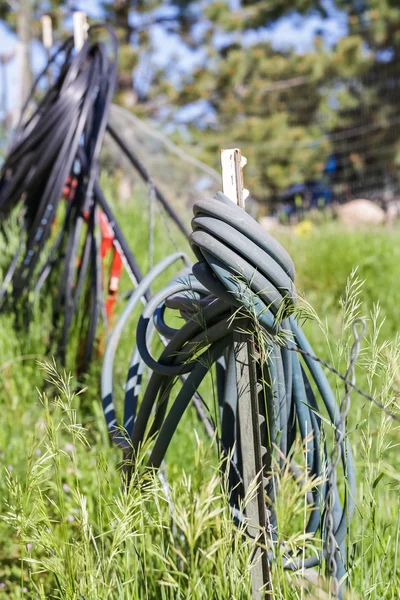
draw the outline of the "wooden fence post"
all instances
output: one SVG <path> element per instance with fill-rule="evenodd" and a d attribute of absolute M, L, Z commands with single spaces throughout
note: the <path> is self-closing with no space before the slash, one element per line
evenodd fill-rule
<path fill-rule="evenodd" d="M 236 365 L 236 380 L 238 395 L 238 413 L 240 442 L 242 458 L 244 491 L 246 495 L 251 485 L 257 482 L 257 489 L 246 505 L 247 528 L 249 535 L 260 542 L 253 557 L 254 561 L 251 574 L 252 580 L 252 600 L 260 600 L 267 598 L 272 598 L 272 582 L 267 550 L 267 514 L 265 504 L 263 481 L 263 465 L 261 451 L 260 429 L 257 384 L 256 361 L 254 357 L 254 337 L 235 332 L 234 338 Z M 222 181 L 224 194 L 245 211 L 245 200 L 248 194 L 243 185 L 243 168 L 248 161 L 242 155 L 239 148 L 221 150 Z"/>

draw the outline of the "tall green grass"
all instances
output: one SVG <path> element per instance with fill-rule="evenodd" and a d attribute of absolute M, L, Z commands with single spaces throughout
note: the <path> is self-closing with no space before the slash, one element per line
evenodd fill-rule
<path fill-rule="evenodd" d="M 170 599 L 250 599 L 251 542 L 234 526 L 226 500 L 225 483 L 213 445 L 205 437 L 192 409 L 187 412 L 167 457 L 168 486 L 154 474 L 144 472 L 139 461 L 128 491 L 121 489 L 120 454 L 110 446 L 100 407 L 99 386 L 100 355 L 95 358 L 91 372 L 79 381 L 56 368 L 47 354 L 51 317 L 50 307 L 43 304 L 27 330 L 15 329 L 12 316 L 0 315 L 0 372 L 1 376 L 0 483 L 0 599 Z M 397 334 L 400 294 L 399 229 L 349 232 L 327 224 L 306 239 L 284 234 L 281 240 L 293 256 L 297 269 L 298 287 L 318 312 L 304 326 L 317 354 L 344 372 L 352 339 L 350 323 L 359 314 L 367 317 L 368 330 L 357 369 L 358 384 L 391 410 L 398 410 L 400 339 Z M 357 467 L 357 508 L 348 541 L 349 598 L 394 599 L 400 598 L 400 524 L 398 426 L 389 416 L 353 392 L 348 431 Z M 131 206 L 117 208 L 121 223 L 143 270 L 175 248 L 170 236 L 183 249 L 186 242 L 174 231 L 168 236 L 162 216 L 156 217 L 154 256 L 150 258 L 147 247 L 149 215 L 140 200 Z M 281 520 L 281 541 L 310 553 L 321 544 L 304 536 L 305 495 L 286 472 L 282 475 L 277 511 Z M 321 574 L 284 572 L 278 550 L 273 569 L 274 599 L 328 598 L 330 594 Z M 134 315 L 131 332 L 123 338 L 116 359 L 115 380 L 121 397 L 134 336 Z M 340 401 L 344 392 L 342 382 L 328 375 Z M 67 369 L 73 373 L 74 357 L 71 353 Z M 157 285 L 162 286 L 173 273 L 173 268 Z M 129 281 L 124 277 L 123 289 L 129 289 Z M 327 426 L 328 441 L 334 436 Z"/>

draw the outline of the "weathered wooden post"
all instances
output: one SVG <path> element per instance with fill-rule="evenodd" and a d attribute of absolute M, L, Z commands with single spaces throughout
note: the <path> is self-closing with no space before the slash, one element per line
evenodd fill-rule
<path fill-rule="evenodd" d="M 250 535 L 261 543 L 255 553 L 252 571 L 252 600 L 260 600 L 264 598 L 272 598 L 272 582 L 267 550 L 267 527 L 268 523 L 265 502 L 263 482 L 263 465 L 261 451 L 261 446 L 257 383 L 256 361 L 254 357 L 254 339 L 251 333 L 247 335 L 235 332 L 234 337 L 236 364 L 236 379 L 238 394 L 238 408 L 239 430 L 242 459 L 244 491 L 246 495 L 251 485 L 257 482 L 256 493 L 251 496 L 246 505 L 247 528 Z M 243 168 L 248 161 L 242 155 L 239 148 L 221 150 L 222 180 L 224 194 L 245 211 L 245 200 L 248 194 L 243 185 Z"/>
<path fill-rule="evenodd" d="M 45 49 L 48 61 L 50 60 L 51 54 L 51 49 L 53 45 L 53 39 L 52 20 L 50 15 L 42 15 L 40 19 L 42 28 L 42 42 Z M 48 86 L 50 87 L 51 83 L 51 76 L 49 71 L 47 75 Z"/>

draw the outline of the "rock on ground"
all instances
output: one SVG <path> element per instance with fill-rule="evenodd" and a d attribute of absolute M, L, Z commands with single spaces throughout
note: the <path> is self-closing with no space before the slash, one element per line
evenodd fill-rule
<path fill-rule="evenodd" d="M 363 199 L 357 199 L 337 207 L 336 211 L 339 221 L 347 226 L 364 225 L 377 225 L 384 224 L 386 221 L 385 211 L 376 204 L 369 200 Z"/>
<path fill-rule="evenodd" d="M 264 216 L 258 221 L 265 231 L 270 232 L 279 228 L 279 222 L 277 218 L 276 217 L 268 216 Z"/>

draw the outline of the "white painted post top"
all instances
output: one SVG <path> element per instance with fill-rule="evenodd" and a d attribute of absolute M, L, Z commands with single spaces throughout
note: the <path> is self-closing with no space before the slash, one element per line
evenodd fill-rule
<path fill-rule="evenodd" d="M 53 45 L 52 18 L 48 15 L 42 15 L 40 21 L 41 19 L 42 31 L 42 38 L 43 44 L 46 49 L 50 49 Z"/>
<path fill-rule="evenodd" d="M 78 53 L 80 51 L 87 37 L 88 26 L 86 13 L 82 11 L 74 11 L 73 14 L 74 43 L 75 49 Z"/>
<path fill-rule="evenodd" d="M 237 147 L 232 149 L 221 149 L 222 183 L 223 193 L 236 204 L 245 210 L 245 200 L 249 194 L 248 190 L 244 189 L 243 180 L 243 168 L 247 163 L 247 159 L 241 154 L 241 150 Z"/>

